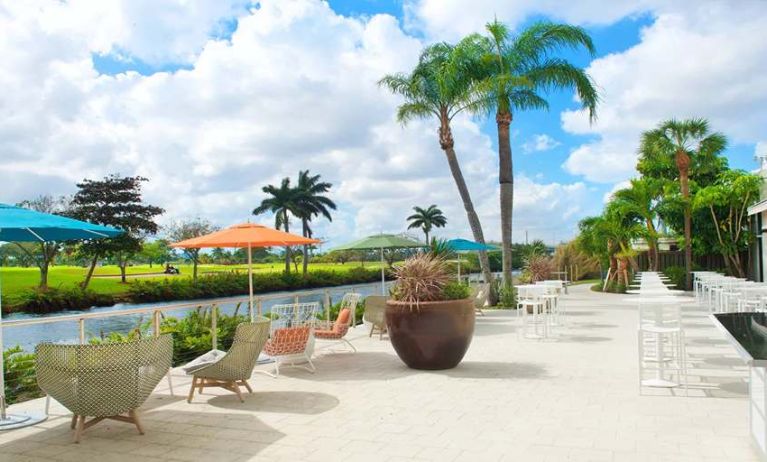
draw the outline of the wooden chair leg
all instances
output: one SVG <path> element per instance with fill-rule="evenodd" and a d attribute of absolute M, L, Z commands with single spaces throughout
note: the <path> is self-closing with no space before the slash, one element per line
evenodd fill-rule
<path fill-rule="evenodd" d="M 189 403 L 191 403 L 194 393 L 196 386 L 197 380 L 198 380 L 196 376 L 193 376 L 192 383 L 188 394 L 187 401 Z"/>
<path fill-rule="evenodd" d="M 78 419 L 78 415 L 73 415 L 71 421 L 70 429 L 75 429 Z"/>
<path fill-rule="evenodd" d="M 241 383 L 248 391 L 251 395 L 253 392 L 253 391 L 251 387 L 247 381 L 248 380 L 242 380 Z"/>
<path fill-rule="evenodd" d="M 238 383 L 234 382 L 230 382 L 231 386 L 230 390 L 234 391 L 241 402 L 244 403 L 244 399 L 240 390 Z"/>
<path fill-rule="evenodd" d="M 204 378 L 200 378 L 199 380 L 199 384 L 198 393 L 201 394 L 203 393 L 204 388 L 206 379 Z"/>
<path fill-rule="evenodd" d="M 77 420 L 74 438 L 74 442 L 76 443 L 80 443 L 81 437 L 84 429 L 85 423 L 85 416 L 77 416 Z"/>
<path fill-rule="evenodd" d="M 136 410 L 130 410 L 128 413 L 130 418 L 136 427 L 140 435 L 145 435 L 144 430 Z"/>

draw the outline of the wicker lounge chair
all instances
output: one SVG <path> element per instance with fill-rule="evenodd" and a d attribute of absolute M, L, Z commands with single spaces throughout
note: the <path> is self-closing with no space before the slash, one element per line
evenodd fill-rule
<path fill-rule="evenodd" d="M 319 303 L 296 303 L 292 304 L 276 305 L 271 308 L 270 312 L 272 320 L 269 339 L 264 346 L 264 352 L 275 359 L 273 377 L 279 376 L 280 366 L 284 364 L 305 369 L 313 374 L 316 370 L 311 360 L 311 352 L 313 348 L 313 340 L 312 332 L 319 307 Z"/>
<path fill-rule="evenodd" d="M 136 411 L 142 405 L 169 370 L 172 360 L 172 339 L 170 335 L 161 336 L 122 343 L 113 343 L 97 345 L 67 345 L 43 343 L 36 346 L 36 371 L 38 384 L 42 390 L 73 413 L 72 426 L 75 430 L 74 441 L 79 443 L 84 430 L 105 419 L 109 419 L 132 423 L 136 426 L 140 434 L 144 432 Z M 93 418 L 86 422 L 87 416 Z"/>
<path fill-rule="evenodd" d="M 370 338 L 377 331 L 379 334 L 379 339 L 383 339 L 383 334 L 387 331 L 385 320 L 385 312 L 387 296 L 368 296 L 365 300 L 365 309 L 363 319 L 371 324 L 369 336 Z"/>
<path fill-rule="evenodd" d="M 234 392 L 240 400 L 244 402 L 240 387 L 245 387 L 249 393 L 253 392 L 247 381 L 251 376 L 256 363 L 269 335 L 270 320 L 262 318 L 253 322 L 238 324 L 232 345 L 226 355 L 218 361 L 201 369 L 192 372 L 193 377 L 187 400 L 190 404 L 196 388 L 200 394 L 204 388 L 219 387 Z"/>

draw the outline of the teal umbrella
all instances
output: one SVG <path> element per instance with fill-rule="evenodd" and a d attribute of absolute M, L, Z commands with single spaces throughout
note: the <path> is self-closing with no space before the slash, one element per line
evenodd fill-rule
<path fill-rule="evenodd" d="M 61 216 L 39 212 L 5 204 L 0 204 L 0 242 L 37 242 L 83 240 L 108 238 L 120 235 L 124 232 L 115 228 L 93 224 Z M 2 289 L 0 284 L 0 430 L 6 430 L 31 425 L 45 419 L 38 418 L 28 415 L 14 415 L 6 414 L 6 404 L 5 393 L 2 328 L 2 308 L 1 295 Z"/>
<path fill-rule="evenodd" d="M 460 254 L 473 251 L 483 251 L 500 250 L 497 246 L 472 241 L 465 239 L 458 238 L 447 241 L 447 244 L 449 248 L 458 254 L 458 281 L 461 281 L 461 261 Z"/>
<path fill-rule="evenodd" d="M 381 273 L 382 295 L 386 295 L 385 288 L 385 269 L 383 253 L 384 249 L 405 248 L 422 248 L 427 247 L 427 245 L 415 240 L 402 236 L 390 234 L 380 234 L 371 236 L 334 248 L 330 251 L 353 250 L 380 250 L 381 264 Z"/>

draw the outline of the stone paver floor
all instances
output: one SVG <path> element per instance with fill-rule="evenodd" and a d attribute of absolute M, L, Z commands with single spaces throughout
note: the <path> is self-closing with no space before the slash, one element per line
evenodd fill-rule
<path fill-rule="evenodd" d="M 72 444 L 67 411 L 54 404 L 50 420 L 36 427 L 0 433 L 0 461 L 144 461 L 175 460 L 233 461 L 248 460 L 296 461 L 497 460 L 532 461 L 736 461 L 759 460 L 748 435 L 747 369 L 700 309 L 689 305 L 684 312 L 690 368 L 690 396 L 679 390 L 638 390 L 636 310 L 620 301 L 626 296 L 591 293 L 586 286 L 574 286 L 564 300 L 569 310 L 569 324 L 555 340 L 535 341 L 521 339 L 514 311 L 490 311 L 478 319 L 474 341 L 463 363 L 453 371 L 421 372 L 405 369 L 386 340 L 370 339 L 361 327 L 351 333 L 359 353 L 322 353 L 316 360 L 317 374 L 286 368 L 277 380 L 257 373 L 251 381 L 255 391 L 243 404 L 229 394 L 211 389 L 188 405 L 185 400 L 189 379 L 174 371 L 175 396 L 171 396 L 164 381 L 144 407 L 143 419 L 147 434 L 141 437 L 128 423 L 104 422 L 86 431 L 81 445 Z M 42 409 L 43 400 L 19 404 L 19 408 Z"/>

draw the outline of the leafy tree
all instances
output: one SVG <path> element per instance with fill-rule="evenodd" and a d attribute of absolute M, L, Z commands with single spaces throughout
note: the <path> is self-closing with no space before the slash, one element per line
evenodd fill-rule
<path fill-rule="evenodd" d="M 629 188 L 622 189 L 616 192 L 613 197 L 614 206 L 622 213 L 636 219 L 644 224 L 645 228 L 644 238 L 647 242 L 649 250 L 649 267 L 651 271 L 658 271 L 658 239 L 659 235 L 655 226 L 655 221 L 658 216 L 658 209 L 662 193 L 662 182 L 651 178 L 631 179 Z"/>
<path fill-rule="evenodd" d="M 175 242 L 186 240 L 212 233 L 218 229 L 209 221 L 199 217 L 173 222 L 167 229 L 167 234 L 170 239 Z M 181 249 L 186 257 L 193 262 L 193 280 L 197 280 L 198 270 L 198 266 L 200 262 L 200 253 L 201 249 L 197 248 L 186 248 Z"/>
<path fill-rule="evenodd" d="M 679 120 L 671 119 L 660 124 L 660 126 L 643 134 L 640 146 L 640 163 L 656 167 L 670 164 L 672 158 L 676 168 L 680 188 L 684 218 L 684 239 L 686 278 L 685 287 L 689 290 L 692 284 L 691 274 L 692 264 L 692 207 L 690 189 L 690 171 L 692 163 L 692 158 L 697 157 L 708 160 L 715 159 L 725 149 L 727 141 L 723 134 L 710 132 L 708 122 L 704 119 L 695 119 Z"/>
<path fill-rule="evenodd" d="M 171 249 L 167 240 L 163 239 L 159 239 L 147 242 L 143 242 L 139 257 L 148 263 L 151 269 L 153 264 L 161 264 L 169 261 L 173 259 L 173 249 Z"/>
<path fill-rule="evenodd" d="M 510 126 L 515 112 L 532 109 L 548 109 L 548 103 L 541 93 L 550 90 L 575 89 L 581 103 L 589 112 L 590 119 L 594 120 L 598 96 L 594 83 L 585 71 L 557 55 L 563 51 L 584 48 L 592 55 L 596 52 L 591 38 L 581 27 L 539 21 L 513 36 L 506 25 L 496 20 L 486 25 L 488 36 L 472 34 L 461 41 L 457 47 L 465 62 L 474 63 L 475 77 L 481 79 L 482 104 L 471 106 L 475 112 L 495 113 L 498 136 L 501 226 L 504 284 L 510 286 L 512 282 L 513 161 L 510 139 Z"/>
<path fill-rule="evenodd" d="M 584 218 L 579 223 L 579 235 L 577 239 L 578 246 L 588 254 L 598 258 L 609 267 L 609 275 L 605 281 L 605 286 L 612 281 L 628 285 L 628 268 L 634 253 L 631 248 L 631 241 L 642 235 L 644 227 L 631 221 L 616 208 L 608 206 L 601 216 Z"/>
<path fill-rule="evenodd" d="M 329 210 L 336 210 L 336 204 L 324 194 L 328 192 L 332 186 L 331 183 L 320 181 L 320 175 L 310 175 L 309 170 L 299 171 L 296 193 L 297 217 L 302 221 L 302 235 L 311 239 L 313 232 L 309 224 L 314 217 L 322 215 L 330 221 L 332 221 L 332 217 Z M 303 274 L 307 274 L 309 258 L 309 245 L 304 245 L 302 262 L 303 266 Z"/>
<path fill-rule="evenodd" d="M 415 213 L 407 217 L 407 219 L 410 223 L 407 229 L 419 228 L 424 232 L 426 244 L 430 244 L 429 235 L 433 228 L 443 227 L 447 224 L 447 220 L 442 211 L 434 204 L 433 204 L 426 208 L 415 206 L 413 209 Z"/>
<path fill-rule="evenodd" d="M 740 170 L 730 170 L 721 174 L 716 182 L 699 190 L 695 195 L 692 206 L 694 210 L 705 210 L 709 212 L 716 231 L 718 245 L 716 250 L 723 255 L 729 272 L 737 277 L 745 277 L 746 272 L 740 257 L 740 252 L 747 249 L 753 237 L 749 229 L 747 207 L 758 197 L 763 180 L 759 175 L 750 174 Z"/>
<path fill-rule="evenodd" d="M 115 227 L 124 231 L 119 237 L 85 242 L 80 247 L 80 253 L 92 259 L 84 281 L 81 285 L 83 289 L 87 288 L 99 259 L 105 257 L 114 258 L 120 269 L 122 282 L 126 283 L 126 270 L 129 260 L 141 250 L 143 240 L 146 236 L 156 234 L 159 228 L 154 219 L 165 211 L 161 208 L 143 203 L 141 187 L 147 179 L 139 176 L 131 177 L 122 177 L 115 173 L 100 180 L 86 179 L 77 184 L 78 190 L 72 201 L 72 216 L 79 219 L 103 225 Z"/>
<path fill-rule="evenodd" d="M 281 182 L 280 186 L 268 185 L 263 187 L 262 191 L 268 195 L 253 211 L 253 215 L 259 215 L 266 212 L 272 212 L 275 216 L 275 229 L 283 228 L 285 232 L 289 232 L 290 213 L 297 217 L 302 213 L 299 204 L 300 199 L 298 190 L 290 186 L 290 179 L 286 177 Z M 285 272 L 290 273 L 291 255 L 291 251 L 290 247 L 286 247 L 285 252 Z"/>
<path fill-rule="evenodd" d="M 28 260 L 33 261 L 40 271 L 40 275 L 39 288 L 45 291 L 48 287 L 48 280 L 49 268 L 62 247 L 62 243 L 58 242 L 48 241 L 49 242 L 21 243 L 14 243 L 16 247 L 27 256 Z M 50 195 L 41 195 L 34 199 L 23 201 L 17 205 L 21 207 L 49 214 L 68 215 L 70 212 L 70 198 L 62 197 L 55 198 Z"/>
<path fill-rule="evenodd" d="M 394 93 L 403 97 L 405 101 L 398 109 L 397 118 L 403 125 L 414 119 L 436 118 L 439 124 L 439 144 L 445 155 L 450 170 L 462 201 L 475 242 L 485 243 L 482 228 L 457 158 L 451 124 L 454 117 L 462 112 L 474 110 L 482 101 L 478 99 L 477 83 L 470 68 L 463 64 L 464 58 L 452 45 L 445 43 L 438 43 L 427 47 L 422 51 L 417 66 L 408 74 L 401 73 L 388 75 L 380 80 L 379 84 Z M 486 251 L 479 251 L 480 266 L 485 280 L 490 284 L 493 279 Z M 488 300 L 493 306 L 497 300 L 497 295 L 493 289 Z"/>
<path fill-rule="evenodd" d="M 211 250 L 210 256 L 213 262 L 219 264 L 226 264 L 231 262 L 233 257 L 233 253 L 226 249 L 220 248 L 215 248 Z"/>

